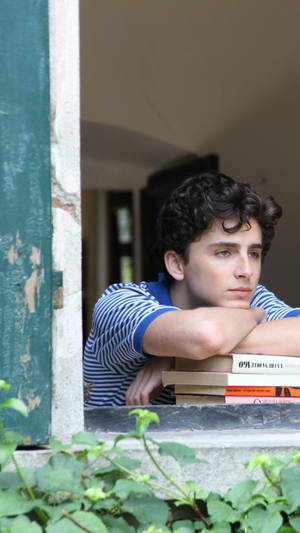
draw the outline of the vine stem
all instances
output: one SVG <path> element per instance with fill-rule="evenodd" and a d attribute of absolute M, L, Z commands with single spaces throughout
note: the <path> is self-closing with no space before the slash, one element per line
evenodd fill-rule
<path fill-rule="evenodd" d="M 66 518 L 79 528 L 87 533 L 93 533 L 92 531 L 86 528 L 80 524 L 69 514 L 65 508 L 62 508 L 62 512 Z"/>
<path fill-rule="evenodd" d="M 167 481 L 175 487 L 184 497 L 188 499 L 187 500 L 191 501 L 190 495 L 179 485 L 164 471 L 153 455 L 147 443 L 145 436 L 143 435 L 142 437 L 145 449 L 151 460 L 159 471 Z"/>
<path fill-rule="evenodd" d="M 107 455 L 102 452 L 101 455 L 103 458 L 121 470 L 125 473 L 127 473 L 131 478 L 135 478 L 136 481 L 138 481 L 139 475 L 136 474 L 132 471 L 121 465 L 116 461 L 112 459 Z M 151 488 L 155 488 L 156 489 L 165 491 L 169 496 L 171 491 L 172 492 L 174 497 L 178 497 L 178 493 L 173 490 L 169 488 L 154 482 L 146 480 L 143 480 L 142 483 L 143 483 Z"/>
<path fill-rule="evenodd" d="M 158 470 L 168 482 L 174 486 L 182 494 L 183 494 L 187 501 L 195 511 L 198 515 L 205 525 L 206 529 L 211 529 L 211 527 L 200 510 L 196 502 L 191 498 L 189 493 L 187 492 L 170 477 L 162 468 L 153 455 L 147 443 L 145 436 L 143 434 L 142 438 L 145 449 L 149 456 L 151 460 L 154 464 Z"/>
<path fill-rule="evenodd" d="M 36 499 L 34 494 L 23 475 L 23 474 L 17 462 L 13 453 L 12 452 L 11 458 L 13 462 L 17 472 L 29 495 L 32 500 Z M 0 430 L 4 441 L 7 445 L 9 442 L 7 438 L 3 423 L 1 417 L 0 418 Z"/>
<path fill-rule="evenodd" d="M 11 454 L 11 459 L 14 465 L 18 475 L 24 486 L 30 498 L 34 501 L 36 498 L 34 493 L 31 488 L 28 484 L 26 478 L 25 478 L 21 469 L 15 457 L 14 453 Z M 44 511 L 40 509 L 36 508 L 35 511 L 38 516 L 42 521 L 43 523 L 47 523 L 48 519 L 48 518 Z M 9 443 L 1 417 L 0 418 L 0 431 L 3 437 L 4 442 L 7 444 Z"/>
<path fill-rule="evenodd" d="M 272 485 L 280 491 L 281 494 L 281 489 L 280 485 L 273 480 L 269 474 L 268 470 L 265 465 L 262 465 L 262 469 L 264 474 L 267 479 L 271 484 Z"/>

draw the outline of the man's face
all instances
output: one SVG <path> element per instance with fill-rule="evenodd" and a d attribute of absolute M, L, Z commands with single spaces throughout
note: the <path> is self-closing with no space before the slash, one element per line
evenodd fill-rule
<path fill-rule="evenodd" d="M 251 229 L 244 226 L 238 231 L 234 233 L 225 232 L 220 221 L 216 221 L 211 229 L 205 231 L 197 241 L 193 242 L 190 246 L 188 263 L 182 264 L 183 274 L 181 291 L 184 301 L 184 308 L 194 308 L 200 306 L 216 306 L 240 308 L 248 308 L 253 297 L 258 283 L 261 271 L 262 235 L 260 226 L 254 219 L 250 219 Z M 233 227 L 237 221 L 233 219 L 225 222 L 225 227 Z"/>

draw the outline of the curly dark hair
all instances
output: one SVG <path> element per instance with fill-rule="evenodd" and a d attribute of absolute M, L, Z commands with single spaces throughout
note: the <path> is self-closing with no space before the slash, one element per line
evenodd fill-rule
<path fill-rule="evenodd" d="M 164 265 L 163 256 L 167 250 L 175 250 L 187 263 L 190 244 L 200 237 L 203 231 L 210 228 L 216 220 L 221 220 L 225 232 L 232 233 L 237 231 L 244 225 L 251 229 L 250 219 L 254 218 L 260 225 L 262 232 L 262 253 L 263 259 L 270 248 L 275 232 L 275 226 L 282 213 L 282 209 L 271 196 L 263 198 L 259 195 L 251 184 L 239 182 L 224 174 L 216 172 L 207 172 L 187 179 L 170 194 L 161 208 L 157 222 L 157 230 L 158 236 L 156 247 L 162 266 L 169 281 L 172 279 L 166 270 Z M 225 226 L 224 221 L 237 217 L 238 221 L 233 227 Z"/>

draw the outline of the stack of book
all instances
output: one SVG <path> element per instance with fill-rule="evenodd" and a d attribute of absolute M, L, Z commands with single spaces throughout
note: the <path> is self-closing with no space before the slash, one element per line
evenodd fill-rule
<path fill-rule="evenodd" d="M 163 371 L 162 376 L 163 385 L 175 385 L 176 404 L 223 403 L 273 403 L 300 402 L 300 357 L 279 356 L 246 354 L 223 354 L 201 360 L 175 359 L 175 370 Z"/>

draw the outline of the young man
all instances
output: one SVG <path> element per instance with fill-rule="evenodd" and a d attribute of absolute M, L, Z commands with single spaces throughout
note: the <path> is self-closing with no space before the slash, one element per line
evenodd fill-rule
<path fill-rule="evenodd" d="M 219 353 L 237 352 L 273 354 L 300 355 L 300 309 L 293 309 L 279 300 L 262 286 L 258 285 L 262 260 L 270 248 L 277 220 L 281 215 L 281 209 L 271 196 L 263 200 L 251 185 L 240 183 L 223 174 L 210 172 L 188 179 L 169 196 L 160 213 L 158 221 L 158 248 L 165 272 L 158 282 L 142 282 L 138 285 L 132 283 L 111 285 L 104 293 L 95 306 L 92 329 L 85 348 L 84 361 L 84 381 L 92 386 L 86 407 L 121 405 L 146 405 L 150 403 L 173 403 L 172 392 L 168 388 L 161 390 L 161 371 L 172 367 L 173 357 L 200 359 Z"/>

